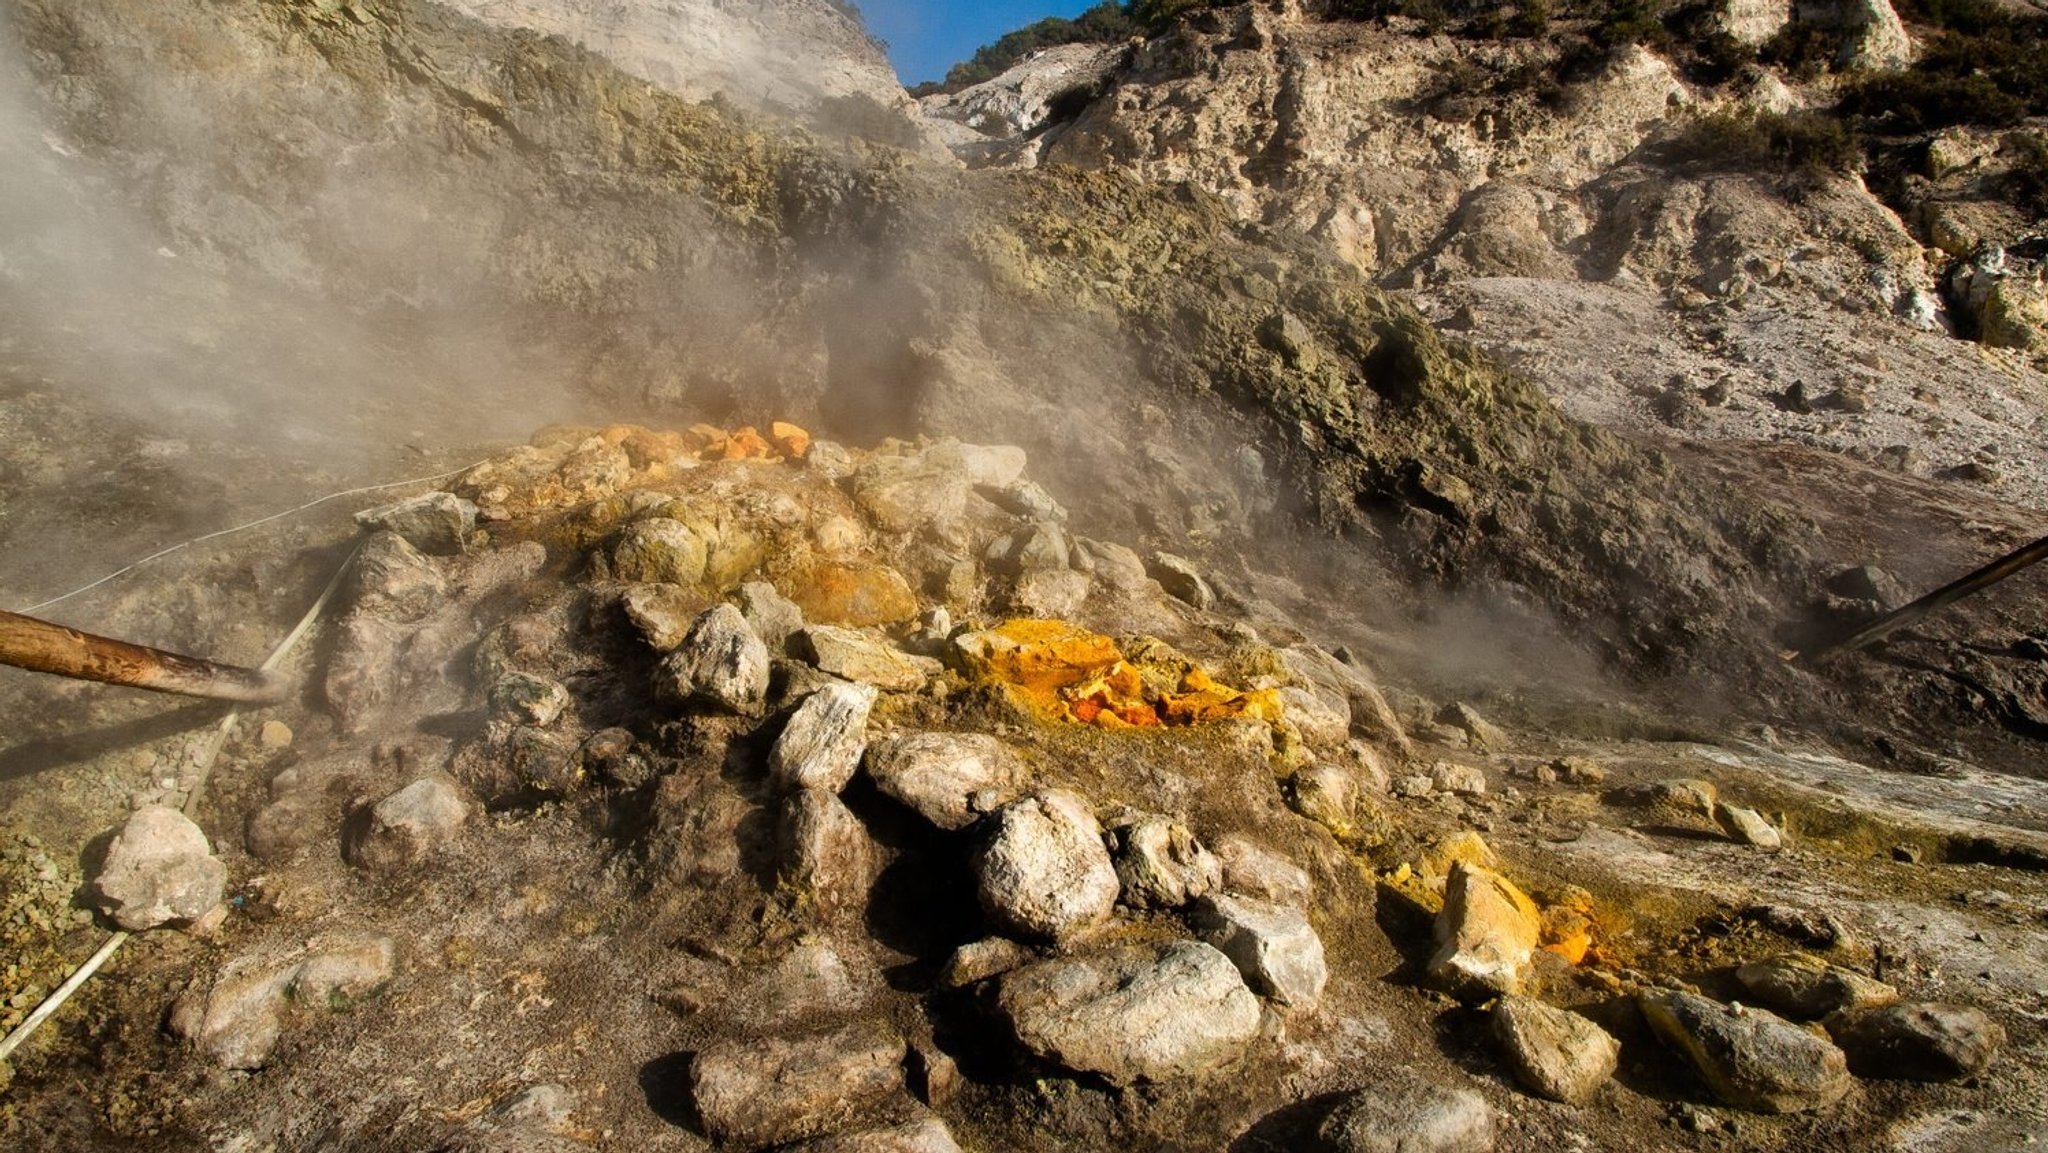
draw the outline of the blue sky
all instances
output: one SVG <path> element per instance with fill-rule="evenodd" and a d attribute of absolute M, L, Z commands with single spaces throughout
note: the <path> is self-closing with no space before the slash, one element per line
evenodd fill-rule
<path fill-rule="evenodd" d="M 888 45 L 890 59 L 905 86 L 942 78 L 951 65 L 967 59 L 976 49 L 1010 31 L 1048 16 L 1075 17 L 1098 0 L 997 0 L 981 3 L 946 3 L 939 0 L 856 0 L 871 32 Z"/>

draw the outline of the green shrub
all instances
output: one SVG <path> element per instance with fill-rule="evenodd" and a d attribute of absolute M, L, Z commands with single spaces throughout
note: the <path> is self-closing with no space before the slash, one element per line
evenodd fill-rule
<path fill-rule="evenodd" d="M 2009 177 L 2014 201 L 2027 211 L 2037 216 L 2048 216 L 2048 134 L 2017 135 L 2010 143 L 2017 151 Z"/>
<path fill-rule="evenodd" d="M 1679 166 L 1705 170 L 1764 174 L 1806 182 L 1827 174 L 1845 174 L 1857 171 L 1863 162 L 1864 150 L 1855 133 L 1842 119 L 1814 112 L 1782 114 L 1729 109 L 1701 117 L 1667 145 L 1667 158 Z"/>
<path fill-rule="evenodd" d="M 1888 134 L 1914 134 L 1963 125 L 2001 127 L 2019 124 L 2027 115 L 2027 104 L 1986 75 L 1930 73 L 1916 70 L 1878 73 L 1859 82 L 1846 92 L 1838 108 L 1844 113 L 1860 117 Z"/>
<path fill-rule="evenodd" d="M 1175 3 L 1192 8 L 1199 0 L 1143 0 L 1129 7 L 1116 0 L 1104 0 L 1072 20 L 1051 16 L 1007 34 L 977 50 L 972 57 L 950 69 L 943 82 L 922 84 L 911 90 L 914 95 L 923 96 L 957 91 L 1000 75 L 1038 50 L 1071 43 L 1114 43 L 1141 32 L 1146 21 L 1137 11 L 1164 3 Z"/>

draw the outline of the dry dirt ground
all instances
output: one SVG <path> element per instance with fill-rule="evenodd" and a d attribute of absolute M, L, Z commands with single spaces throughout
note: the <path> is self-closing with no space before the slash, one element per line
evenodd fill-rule
<path fill-rule="evenodd" d="M 802 553 L 830 541 L 906 574 L 917 605 L 978 625 L 1026 612 L 1163 638 L 1224 678 L 1270 675 L 1259 646 L 1341 647 L 1372 673 L 1413 743 L 1307 742 L 1361 787 L 1337 825 L 1303 816 L 1296 755 L 1189 731 L 1119 734 L 1019 713 L 956 672 L 886 696 L 871 730 L 982 730 L 1097 806 L 1180 814 L 1203 840 L 1250 833 L 1309 871 L 1331 983 L 1315 1009 L 1262 1008 L 1259 1030 L 1219 1073 L 1120 1089 L 1022 1055 L 977 989 L 942 986 L 950 950 L 983 934 L 964 834 L 937 835 L 860 776 L 843 798 L 871 842 L 872 884 L 830 916 L 784 875 L 762 763 L 776 728 L 708 718 L 655 695 L 651 653 L 590 561 L 631 507 L 594 490 L 584 520 L 500 523 L 469 555 L 432 562 L 454 583 L 408 656 L 367 667 L 408 670 L 366 721 L 334 706 L 331 671 L 364 664 L 331 615 L 289 662 L 303 691 L 239 722 L 209 778 L 198 820 L 228 868 L 227 918 L 209 934 L 143 933 L 11 1062 L 0 1133 L 20 1149 L 707 1148 L 688 1078 L 692 1055 L 720 1040 L 852 1014 L 884 1025 L 917 1053 L 880 1113 L 937 1112 L 965 1148 L 1294 1149 L 1340 1094 L 1402 1065 L 1485 1098 L 1505 1149 L 2009 1150 L 2048 1132 L 2048 793 L 2048 600 L 2032 572 L 1868 655 L 1788 668 L 1775 650 L 1875 610 L 1822 588 L 1838 570 L 1873 563 L 1914 593 L 2048 532 L 2039 497 L 2039 374 L 1958 395 L 1913 390 L 1969 348 L 1874 327 L 1875 358 L 1847 366 L 1793 314 L 1665 310 L 1596 286 L 1481 280 L 1417 298 L 1432 320 L 1528 378 L 1438 343 L 1426 325 L 1288 243 L 1243 237 L 1201 193 L 1063 172 L 964 182 L 666 99 L 559 43 L 479 30 L 424 4 L 23 4 L 52 130 L 25 137 L 65 199 L 137 208 L 93 216 L 122 269 L 162 245 L 166 270 L 108 282 L 153 306 L 124 313 L 14 274 L 6 298 L 59 319 L 0 337 L 0 605 L 32 606 L 162 547 L 360 485 L 457 470 L 569 412 L 593 421 L 808 418 L 864 450 L 885 434 L 1022 440 L 1077 536 L 1195 555 L 1217 598 L 1204 610 L 1107 561 L 1023 596 L 986 548 L 1032 518 L 975 502 L 965 537 L 893 532 L 804 465 L 742 463 L 691 471 L 697 498 L 804 532 L 691 594 L 707 604 L 756 571 L 803 600 Z M 12 1025 L 106 934 L 78 900 L 90 845 L 138 804 L 187 795 L 222 710 L 0 670 L 0 1025 Z M 1634 989 L 1677 981 L 1728 998 L 1733 965 L 1820 941 L 1831 959 L 1923 998 L 1981 1006 L 2008 1035 L 1989 1070 L 1949 1085 L 1866 1080 L 1828 1109 L 1774 1118 L 1725 1107 L 1634 1014 Z M 1422 986 L 1428 928 L 1378 885 L 1448 834 L 1471 830 L 1546 905 L 1591 899 L 1596 953 L 1537 982 L 1622 1038 L 1620 1070 L 1585 1106 L 1526 1094 L 1501 1062 L 1485 1012 Z M 419 488 L 343 499 L 180 552 L 45 611 L 59 620 L 240 663 L 261 661 L 350 554 L 353 512 Z M 574 733 L 618 725 L 668 785 L 600 774 L 485 805 L 432 857 L 390 873 L 349 865 L 339 849 L 344 820 L 419 774 L 449 768 L 487 725 L 479 647 L 566 687 Z M 170 1007 L 217 980 L 368 935 L 395 943 L 391 976 L 362 995 L 288 1007 L 261 1069 L 231 1072 L 169 1031 Z M 1698 778 L 1785 832 L 1776 854 L 1736 842 L 1714 822 L 1636 806 L 1629 785 Z M 256 855 L 248 821 L 293 794 L 305 841 Z M 1123 908 L 1108 939 L 1146 941 L 1190 932 L 1180 913 Z M 1443 761 L 1480 770 L 1484 794 L 1395 789 Z M 189 162 L 163 147 L 196 124 L 248 127 Z M 1776 403 L 1795 382 L 1814 400 L 1860 383 L 1867 411 Z M 1673 404 L 1670 377 L 1708 391 L 1732 372 L 1723 403 Z M 329 155 L 371 166 L 369 186 L 325 182 Z M 1462 700 L 1498 728 L 1491 738 L 1440 720 Z M 317 407 L 234 405 L 247 396 L 319 398 Z M 821 946 L 845 972 L 816 985 Z M 560 1110 L 519 1094 L 558 1084 Z M 315 192 L 350 211 L 304 215 Z"/>

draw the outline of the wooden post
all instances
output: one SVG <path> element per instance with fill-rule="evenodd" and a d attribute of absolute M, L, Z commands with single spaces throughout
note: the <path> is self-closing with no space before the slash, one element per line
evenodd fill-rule
<path fill-rule="evenodd" d="M 1991 586 L 2048 557 L 2048 538 L 2041 538 L 1838 639 L 1810 650 L 1787 653 L 1788 660 L 1809 661 L 1834 652 L 1856 650 L 1877 642 L 1896 630 L 1910 625 L 1955 602 Z"/>
<path fill-rule="evenodd" d="M 247 703 L 272 703 L 283 699 L 287 690 L 283 679 L 270 672 L 231 666 L 106 638 L 10 612 L 0 611 L 0 663 L 60 676 L 204 698 Z"/>

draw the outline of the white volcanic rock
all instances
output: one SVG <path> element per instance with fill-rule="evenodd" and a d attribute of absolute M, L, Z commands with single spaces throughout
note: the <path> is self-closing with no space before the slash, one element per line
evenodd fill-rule
<path fill-rule="evenodd" d="M 975 856 L 974 865 L 982 908 L 998 925 L 1029 938 L 1056 939 L 1101 923 L 1110 916 L 1121 887 L 1099 825 L 1083 798 L 1066 790 L 1044 790 L 998 810 L 992 817 L 990 835 Z"/>
<path fill-rule="evenodd" d="M 742 5 L 709 0 L 667 0 L 661 4 L 611 0 L 449 0 L 449 6 L 492 25 L 527 28 L 563 37 L 605 57 L 626 72 L 695 101 L 720 95 L 750 109 L 792 111 L 825 127 L 835 126 L 833 112 L 853 101 L 870 102 L 872 111 L 893 117 L 905 142 L 916 141 L 924 131 L 913 122 L 917 106 L 904 92 L 880 46 L 845 7 L 822 0 L 753 0 Z"/>

